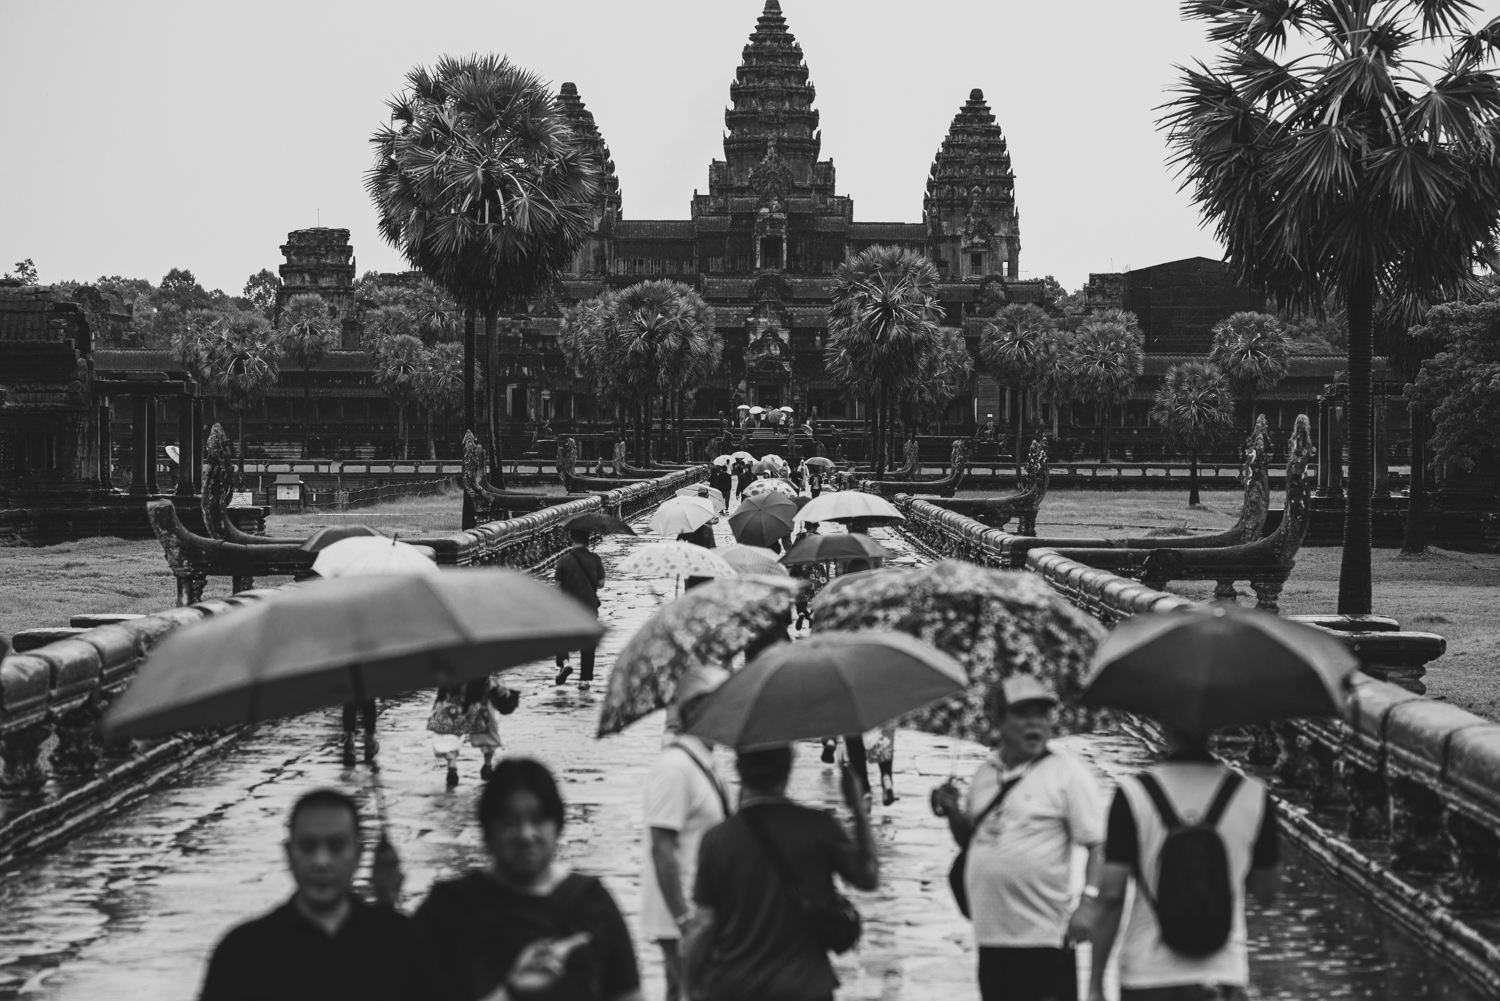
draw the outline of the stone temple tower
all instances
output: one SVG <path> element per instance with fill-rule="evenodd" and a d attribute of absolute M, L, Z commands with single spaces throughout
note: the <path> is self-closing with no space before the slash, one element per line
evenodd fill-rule
<path fill-rule="evenodd" d="M 1006 141 L 980 90 L 975 88 L 952 122 L 931 167 L 922 209 L 930 245 L 945 279 L 966 279 L 997 275 L 1013 280 L 1017 278 L 1020 248 L 1018 212 L 1015 205 L 1014 178 Z"/>
<path fill-rule="evenodd" d="M 561 85 L 558 101 L 564 117 L 575 134 L 601 167 L 599 190 L 594 201 L 591 232 L 581 243 L 575 255 L 572 271 L 577 274 L 604 274 L 611 270 L 608 250 L 615 223 L 621 218 L 622 196 L 611 153 L 598 128 L 593 115 L 585 106 L 574 83 L 566 82 Z"/>
<path fill-rule="evenodd" d="M 331 315 L 341 326 L 341 348 L 352 351 L 358 348 L 359 327 L 353 291 L 356 268 L 348 229 L 317 227 L 289 232 L 286 244 L 279 247 L 286 260 L 279 268 L 282 286 L 278 294 L 277 314 L 288 299 L 298 294 L 316 293 L 328 301 Z"/>

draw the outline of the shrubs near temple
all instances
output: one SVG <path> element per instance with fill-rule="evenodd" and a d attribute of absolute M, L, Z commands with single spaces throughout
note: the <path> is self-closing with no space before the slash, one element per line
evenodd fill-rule
<path fill-rule="evenodd" d="M 1214 65 L 1185 68 L 1163 119 L 1175 157 L 1206 219 L 1213 222 L 1233 279 L 1269 294 L 1284 308 L 1313 312 L 1335 291 L 1349 310 L 1349 466 L 1338 612 L 1363 615 L 1371 612 L 1373 327 L 1377 299 L 1414 321 L 1421 304 L 1460 298 L 1471 289 L 1500 214 L 1500 157 L 1494 125 L 1500 117 L 1500 88 L 1493 71 L 1497 37 L 1493 26 L 1473 30 L 1470 4 L 1454 0 L 1396 0 L 1359 4 L 1325 4 L 1294 0 L 1272 15 L 1210 0 L 1194 0 L 1183 5 L 1186 17 L 1207 21 L 1211 38 L 1223 46 Z M 1277 61 L 1289 47 L 1299 54 L 1292 62 Z"/>
<path fill-rule="evenodd" d="M 974 370 L 973 363 L 962 329 L 953 327 L 939 327 L 934 333 L 930 348 L 919 356 L 917 373 L 902 385 L 899 400 L 902 411 L 909 420 L 907 426 L 914 429 L 918 424 L 936 425 L 936 433 L 942 436 L 942 422 L 949 404 L 956 396 L 969 390 Z"/>
<path fill-rule="evenodd" d="M 311 412 L 311 371 L 321 363 L 328 352 L 339 346 L 340 326 L 330 315 L 328 303 L 319 295 L 309 293 L 294 296 L 287 302 L 278 319 L 275 342 L 281 356 L 303 372 L 304 404 L 303 410 L 301 454 L 304 459 L 309 458 L 309 424 Z"/>
<path fill-rule="evenodd" d="M 1023 433 L 1026 391 L 1034 391 L 1049 378 L 1059 365 L 1061 341 L 1056 325 L 1043 309 L 1033 304 L 1011 303 L 1000 308 L 993 322 L 984 327 L 980 340 L 980 355 L 997 381 L 1009 387 L 1016 402 L 1014 459 L 1018 477 L 1023 463 Z"/>
<path fill-rule="evenodd" d="M 173 341 L 173 353 L 199 380 L 214 387 L 227 405 L 238 416 L 237 450 L 241 475 L 244 468 L 244 412 L 260 402 L 279 377 L 279 352 L 271 323 L 258 313 L 236 311 L 224 313 L 193 311 Z"/>
<path fill-rule="evenodd" d="M 488 347 L 486 371 L 491 459 L 498 471 L 499 345 L 496 315 L 508 303 L 534 293 L 567 265 L 591 222 L 591 204 L 601 166 L 571 131 L 554 95 L 538 76 L 497 55 L 441 58 L 431 69 L 419 66 L 408 72 L 405 90 L 389 101 L 390 124 L 375 132 L 376 159 L 365 184 L 377 208 L 381 233 L 409 262 L 451 293 L 464 308 L 464 426 L 474 429 L 475 316 L 484 316 Z"/>
<path fill-rule="evenodd" d="M 1231 315 L 1214 326 L 1210 361 L 1219 371 L 1232 389 L 1247 401 L 1247 424 L 1253 426 L 1255 418 L 1254 403 L 1256 395 L 1274 388 L 1287 375 L 1290 352 L 1289 339 L 1280 321 L 1270 314 L 1242 311 Z"/>
<path fill-rule="evenodd" d="M 1189 362 L 1171 366 L 1155 396 L 1150 418 L 1164 429 L 1170 446 L 1186 452 L 1189 457 L 1189 507 L 1200 505 L 1197 459 L 1200 450 L 1215 443 L 1233 428 L 1232 404 L 1224 378 L 1216 366 L 1199 362 Z"/>
<path fill-rule="evenodd" d="M 1143 335 L 1133 314 L 1118 310 L 1107 310 L 1095 314 L 1082 322 L 1068 342 L 1062 363 L 1069 395 L 1096 408 L 1100 427 L 1100 462 L 1109 462 L 1108 429 L 1111 408 L 1127 401 L 1144 364 Z"/>
<path fill-rule="evenodd" d="M 398 438 L 400 459 L 408 459 L 408 423 L 406 419 L 406 407 L 419 399 L 419 387 L 426 361 L 426 350 L 419 339 L 409 334 L 401 334 L 376 341 L 371 353 L 373 378 L 398 406 Z"/>

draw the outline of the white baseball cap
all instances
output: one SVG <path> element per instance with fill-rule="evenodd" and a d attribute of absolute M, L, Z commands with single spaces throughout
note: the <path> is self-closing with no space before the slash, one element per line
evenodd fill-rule
<path fill-rule="evenodd" d="M 1059 701 L 1052 688 L 1032 674 L 1022 673 L 1005 678 L 1002 682 L 1002 689 L 1008 708 L 1022 703 L 1041 701 L 1055 705 Z"/>

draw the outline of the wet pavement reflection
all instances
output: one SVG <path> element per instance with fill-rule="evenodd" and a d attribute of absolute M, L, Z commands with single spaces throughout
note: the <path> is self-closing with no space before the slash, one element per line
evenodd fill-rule
<path fill-rule="evenodd" d="M 341 785 L 358 793 L 372 843 L 380 822 L 371 772 L 339 764 L 339 716 L 331 710 L 262 726 L 225 753 L 64 847 L 0 876 L 0 997 L 173 1001 L 196 996 L 207 954 L 231 925 L 278 905 L 291 891 L 280 849 L 291 800 L 314 785 Z M 927 809 L 927 790 L 953 773 L 967 778 L 984 755 L 982 747 L 904 731 L 897 739 L 897 803 L 873 812 L 882 858 L 882 888 L 852 895 L 866 919 L 862 948 L 838 960 L 842 999 L 976 999 L 969 929 L 949 898 L 945 875 L 955 850 L 944 823 Z M 603 877 L 635 929 L 639 914 L 641 780 L 663 736 L 660 714 L 600 742 L 593 737 L 602 683 L 591 692 L 553 687 L 549 662 L 519 669 L 506 676 L 523 694 L 520 710 L 502 721 L 507 753 L 538 757 L 557 772 L 569 810 L 560 856 L 567 865 Z M 1363 902 L 1293 855 L 1279 905 L 1251 916 L 1255 997 L 1395 999 L 1480 997 L 1384 923 Z M 432 699 L 422 694 L 382 706 L 379 780 L 392 839 L 404 858 L 407 907 L 416 905 L 433 881 L 485 863 L 474 819 L 480 755 L 466 748 L 459 788 L 449 792 L 424 728 Z M 607 636 L 599 653 L 601 674 L 638 624 L 675 590 L 675 582 L 614 579 L 603 593 Z M 1141 766 L 1141 746 L 1118 734 L 1065 738 L 1062 744 L 1091 760 L 1106 777 Z M 805 802 L 840 811 L 836 774 L 809 744 L 799 756 L 790 794 Z M 663 985 L 657 949 L 636 937 L 647 998 L 661 998 Z M 609 538 L 598 548 L 608 567 L 652 536 Z M 917 564 L 923 558 L 892 533 L 878 532 L 898 563 Z M 732 778 L 731 758 L 720 751 L 722 771 Z M 720 524 L 720 545 L 732 542 Z"/>

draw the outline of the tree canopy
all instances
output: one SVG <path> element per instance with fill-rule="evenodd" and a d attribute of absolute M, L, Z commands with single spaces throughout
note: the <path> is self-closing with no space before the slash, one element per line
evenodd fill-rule
<path fill-rule="evenodd" d="M 1230 387 L 1247 401 L 1249 408 L 1249 425 L 1254 425 L 1254 400 L 1257 395 L 1275 387 L 1287 375 L 1290 353 L 1290 342 L 1281 321 L 1270 314 L 1241 310 L 1218 322 L 1213 329 L 1213 341 L 1209 357 Z"/>
<path fill-rule="evenodd" d="M 1432 307 L 1414 334 L 1433 338 L 1443 346 L 1436 356 L 1424 362 L 1414 382 L 1406 388 L 1412 403 L 1429 411 L 1432 417 L 1434 458 L 1438 463 L 1453 462 L 1470 469 L 1476 460 L 1500 448 L 1500 298 L 1471 303 L 1450 303 Z"/>
<path fill-rule="evenodd" d="M 1201 449 L 1211 445 L 1228 433 L 1233 427 L 1232 401 L 1224 377 L 1216 366 L 1201 362 L 1186 362 L 1170 367 L 1154 397 L 1151 419 L 1164 430 L 1169 443 L 1175 448 L 1188 453 L 1191 462 L 1189 506 L 1196 506 L 1199 502 L 1197 474 L 1197 456 Z"/>

